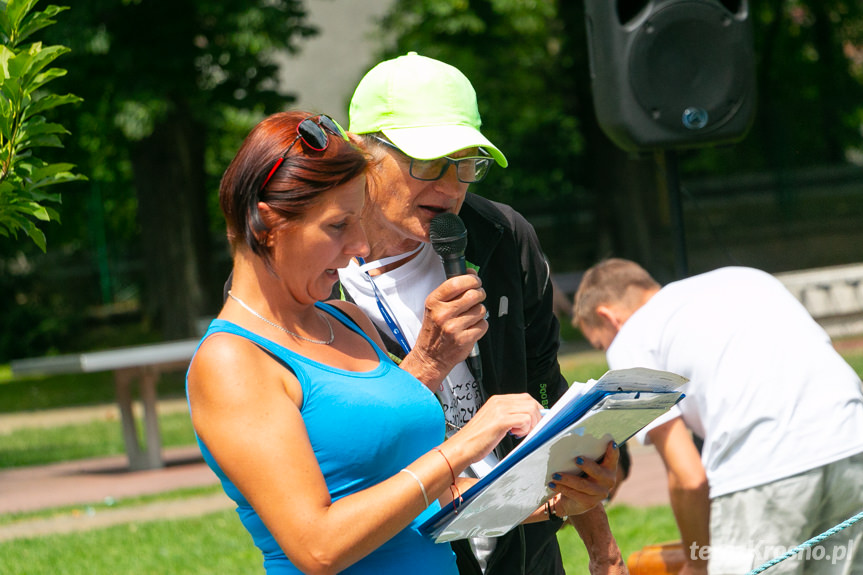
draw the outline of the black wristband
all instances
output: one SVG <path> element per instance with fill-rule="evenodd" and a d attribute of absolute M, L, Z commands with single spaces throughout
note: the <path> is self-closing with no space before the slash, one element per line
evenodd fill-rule
<path fill-rule="evenodd" d="M 546 501 L 549 517 L 560 520 L 565 522 L 568 520 L 568 516 L 558 516 L 555 511 L 555 505 L 551 504 L 551 500 Z"/>

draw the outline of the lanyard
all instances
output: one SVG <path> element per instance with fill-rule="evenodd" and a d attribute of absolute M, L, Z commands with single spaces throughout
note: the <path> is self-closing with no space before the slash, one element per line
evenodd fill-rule
<path fill-rule="evenodd" d="M 407 253 L 381 259 L 367 264 L 361 256 L 356 258 L 360 265 L 360 271 L 365 274 L 371 285 L 376 301 L 379 310 L 387 326 L 390 330 L 399 345 L 406 354 L 410 353 L 411 348 L 404 335 L 402 330 L 395 319 L 393 314 L 384 300 L 383 295 L 377 287 L 369 271 L 383 267 L 408 258 L 420 251 L 424 245 L 421 243 L 419 247 Z"/>

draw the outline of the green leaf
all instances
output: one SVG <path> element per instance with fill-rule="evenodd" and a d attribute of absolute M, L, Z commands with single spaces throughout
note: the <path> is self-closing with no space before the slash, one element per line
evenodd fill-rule
<path fill-rule="evenodd" d="M 23 41 L 32 34 L 56 22 L 51 18 L 70 7 L 62 6 L 50 5 L 42 12 L 35 13 L 28 17 L 20 27 L 17 39 L 19 43 Z"/>
<path fill-rule="evenodd" d="M 19 128 L 19 132 L 15 144 L 15 149 L 18 154 L 25 149 L 42 146 L 55 147 L 62 147 L 60 140 L 54 135 L 65 135 L 69 133 L 62 125 L 54 123 L 49 123 L 41 116 L 36 116 L 24 122 Z"/>
<path fill-rule="evenodd" d="M 22 123 L 20 133 L 22 139 L 36 135 L 47 134 L 69 134 L 68 130 L 59 124 L 46 122 L 44 116 L 35 116 Z"/>
<path fill-rule="evenodd" d="M 26 233 L 32 240 L 44 253 L 47 249 L 47 242 L 44 233 L 32 222 L 28 220 L 22 227 Z"/>
<path fill-rule="evenodd" d="M 51 80 L 61 77 L 66 75 L 67 71 L 64 69 L 56 68 L 52 68 L 35 76 L 32 80 L 25 82 L 24 86 L 23 86 L 26 91 L 31 92 L 35 91 Z"/>
<path fill-rule="evenodd" d="M 45 206 L 45 208 L 49 215 L 50 216 L 50 220 L 59 223 L 61 223 L 60 217 L 60 213 L 55 209 L 51 207 L 47 206 Z"/>
<path fill-rule="evenodd" d="M 83 99 L 72 94 L 59 95 L 53 94 L 44 96 L 25 107 L 23 115 L 24 119 L 29 118 L 37 114 L 64 104 L 83 102 Z"/>
<path fill-rule="evenodd" d="M 50 221 L 49 215 L 45 207 L 33 202 L 33 209 L 30 215 L 42 221 Z"/>
<path fill-rule="evenodd" d="M 25 50 L 16 51 L 13 56 L 8 61 L 9 77 L 16 78 L 21 78 L 25 73 L 35 55 L 41 50 L 41 44 L 33 44 Z"/>
<path fill-rule="evenodd" d="M 0 45 L 0 79 L 5 79 L 10 77 L 9 72 L 9 68 L 8 64 L 9 60 L 15 57 L 15 53 L 11 50 L 5 45 Z"/>
<path fill-rule="evenodd" d="M 69 172 L 64 172 L 57 175 L 52 178 L 48 178 L 31 183 L 29 189 L 33 195 L 34 199 L 41 201 L 53 201 L 60 202 L 59 195 L 55 194 L 47 194 L 37 193 L 36 190 L 42 188 L 53 185 L 72 182 L 73 181 L 88 181 L 85 176 L 78 174 L 73 174 Z"/>
<path fill-rule="evenodd" d="M 58 137 L 53 135 L 38 135 L 24 140 L 20 140 L 15 147 L 16 154 L 28 148 L 43 147 L 50 147 L 61 148 L 63 147 L 62 143 Z"/>
<path fill-rule="evenodd" d="M 31 199 L 36 202 L 45 202 L 62 203 L 61 198 L 59 193 L 48 193 L 30 188 L 27 192 L 27 196 Z"/>
<path fill-rule="evenodd" d="M 38 1 L 39 0 L 8 0 L 6 8 L 6 13 L 8 17 L 10 25 L 10 30 L 12 31 L 12 35 L 19 29 L 24 18 L 33 8 Z"/>
<path fill-rule="evenodd" d="M 21 107 L 22 89 L 18 78 L 10 78 L 0 82 L 0 93 L 9 103 L 9 112 L 15 116 L 17 116 Z"/>
<path fill-rule="evenodd" d="M 13 59 L 9 61 L 9 71 L 12 76 L 23 77 L 28 81 L 38 73 L 44 69 L 60 56 L 69 52 L 69 48 L 57 45 L 55 46 L 42 47 L 41 43 L 37 42 L 30 45 L 29 50 L 18 53 Z"/>
<path fill-rule="evenodd" d="M 62 172 L 70 172 L 75 167 L 74 164 L 68 163 L 53 163 L 34 169 L 31 175 L 32 179 L 38 180 L 58 174 Z"/>
<path fill-rule="evenodd" d="M 15 118 L 10 112 L 10 106 L 0 104 L 0 146 L 5 141 L 11 140 L 12 123 Z"/>
<path fill-rule="evenodd" d="M 8 41 L 11 35 L 11 24 L 8 17 L 7 10 L 7 2 L 3 1 L 0 1 L 0 34 L 2 34 L 4 42 Z"/>

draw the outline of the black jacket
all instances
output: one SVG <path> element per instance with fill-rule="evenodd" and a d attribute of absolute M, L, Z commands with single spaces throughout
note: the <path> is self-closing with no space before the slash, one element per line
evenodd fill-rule
<path fill-rule="evenodd" d="M 493 394 L 528 392 L 545 407 L 550 407 L 567 389 L 567 383 L 561 374 L 557 356 L 559 345 L 559 324 L 552 310 L 553 295 L 548 266 L 533 227 L 511 207 L 468 193 L 460 215 L 469 233 L 465 257 L 468 262 L 477 266 L 487 297 L 484 303 L 489 311 L 489 330 L 479 342 L 483 373 L 482 384 L 484 399 Z M 498 538 L 485 575 L 564 575 L 556 533 L 561 525 L 560 521 L 553 520 L 521 526 Z M 456 551 L 461 575 L 481 572 L 465 540 L 452 545 Z M 391 355 L 403 357 L 404 353 L 388 333 L 382 331 L 381 335 Z M 498 448 L 498 455 L 503 456 L 516 445 L 508 435 Z M 340 293 L 338 284 L 333 293 Z"/>

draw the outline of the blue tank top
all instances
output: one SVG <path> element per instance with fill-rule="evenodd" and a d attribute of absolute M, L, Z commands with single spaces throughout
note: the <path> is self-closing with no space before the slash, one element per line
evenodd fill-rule
<path fill-rule="evenodd" d="M 392 476 L 444 440 L 444 418 L 441 407 L 431 391 L 409 374 L 399 368 L 342 312 L 326 304 L 315 304 L 365 338 L 376 351 L 379 361 L 378 367 L 366 372 L 350 372 L 313 361 L 225 320 L 213 320 L 201 342 L 214 333 L 225 332 L 245 337 L 271 353 L 289 367 L 299 380 L 303 395 L 303 402 L 300 410 L 313 448 L 333 501 L 372 486 Z M 435 501 L 408 526 L 379 548 L 343 572 L 350 575 L 457 574 L 455 557 L 449 544 L 436 544 L 419 533 L 418 526 L 441 508 Z M 264 557 L 264 567 L 268 575 L 299 574 L 250 504 L 220 468 L 202 440 L 196 439 L 206 462 L 219 478 L 226 494 L 236 502 L 238 515 Z"/>

